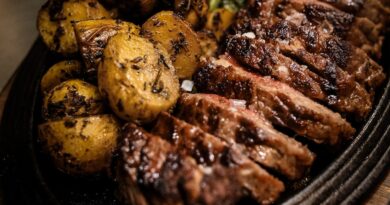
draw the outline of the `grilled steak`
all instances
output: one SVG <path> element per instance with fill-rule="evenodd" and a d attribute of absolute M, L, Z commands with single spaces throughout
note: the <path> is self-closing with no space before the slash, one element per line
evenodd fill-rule
<path fill-rule="evenodd" d="M 124 139 L 121 149 L 121 158 L 118 167 L 118 173 L 117 180 L 120 186 L 119 189 L 123 202 L 127 204 L 138 204 L 142 205 L 151 204 L 174 204 L 178 205 L 185 204 L 235 204 L 244 195 L 236 178 L 237 173 L 235 169 L 229 169 L 220 164 L 214 164 L 208 167 L 204 166 L 199 166 L 193 158 L 179 153 L 174 145 L 159 137 L 148 133 L 142 129 L 132 124 L 128 124 L 124 131 Z"/>
<path fill-rule="evenodd" d="M 316 64 L 319 62 L 312 62 L 316 59 L 323 61 L 332 61 L 328 64 L 336 63 L 338 67 L 334 69 L 339 73 L 340 68 L 346 72 L 369 91 L 371 92 L 381 85 L 384 80 L 385 76 L 383 72 L 383 68 L 374 61 L 361 49 L 354 46 L 348 42 L 336 36 L 331 35 L 321 27 L 315 26 L 307 20 L 306 15 L 297 12 L 283 17 L 285 21 L 276 16 L 272 17 L 263 17 L 244 10 L 239 13 L 238 18 L 232 30 L 231 34 L 243 34 L 247 32 L 255 32 L 256 38 L 267 41 L 263 43 L 271 43 L 270 47 L 275 49 L 279 48 L 281 53 L 307 65 L 317 65 L 317 67 L 309 66 L 309 68 L 314 68 L 318 74 L 322 73 L 321 65 Z M 261 11 L 269 9 L 266 5 L 261 4 L 255 9 Z M 341 72 L 341 77 L 346 75 Z M 370 44 L 375 46 L 381 48 L 378 45 Z M 315 54 L 314 58 L 310 56 Z M 360 43 L 365 45 L 365 42 Z"/>
<path fill-rule="evenodd" d="M 230 144 L 238 143 L 244 146 L 245 152 L 250 158 L 264 166 L 276 170 L 291 179 L 297 179 L 303 176 L 305 170 L 313 164 L 314 156 L 308 149 L 298 142 L 276 131 L 269 122 L 259 117 L 254 113 L 248 110 L 237 107 L 233 107 L 228 99 L 216 95 L 208 94 L 183 94 L 178 103 L 178 109 L 177 116 L 191 124 L 198 126 L 206 132 L 210 133 L 224 140 Z"/>
<path fill-rule="evenodd" d="M 346 12 L 355 14 L 356 13 L 361 10 L 362 7 L 364 3 L 364 0 L 320 0 L 322 1 L 332 5 L 341 10 Z"/>
<path fill-rule="evenodd" d="M 220 139 L 203 131 L 199 128 L 176 118 L 166 113 L 161 113 L 152 132 L 169 141 L 177 147 L 179 153 L 181 152 L 189 155 L 196 159 L 199 164 L 212 165 L 216 163 L 220 163 L 224 165 L 228 168 L 234 170 L 236 179 L 242 188 L 247 190 L 253 198 L 257 200 L 260 203 L 268 203 L 273 202 L 284 189 L 283 184 L 258 166 L 241 153 L 237 147 L 229 145 Z"/>
<path fill-rule="evenodd" d="M 360 47 L 365 50 L 366 50 L 375 57 L 380 57 L 381 55 L 380 50 L 374 49 L 382 46 L 383 38 L 383 29 L 386 22 L 375 22 L 371 20 L 377 17 L 372 17 L 367 14 L 361 17 L 355 17 L 348 13 L 339 10 L 327 4 L 309 0 L 302 1 L 296 0 L 291 0 L 292 2 L 289 1 L 279 5 L 279 11 L 277 15 L 284 19 L 292 15 L 304 15 L 307 20 L 312 24 L 333 35 L 346 39 L 354 45 L 358 47 L 362 46 L 362 39 L 368 39 L 365 42 L 366 47 Z M 373 11 L 370 8 L 369 11 Z"/>
<path fill-rule="evenodd" d="M 249 66 L 262 75 L 271 76 L 281 81 L 286 83 L 300 91 L 307 96 L 311 98 L 327 104 L 328 105 L 338 111 L 356 116 L 361 119 L 367 116 L 371 108 L 371 98 L 367 91 L 354 81 L 354 79 L 336 66 L 332 61 L 321 56 L 309 53 L 302 49 L 297 49 L 281 42 L 278 48 L 288 50 L 287 52 L 307 65 L 305 67 L 298 64 L 289 59 L 272 51 L 272 44 L 267 44 L 260 40 L 256 39 L 251 39 L 244 36 L 235 35 L 229 39 L 227 47 L 228 52 L 232 54 L 237 59 L 242 63 Z"/>
<path fill-rule="evenodd" d="M 241 99 L 248 101 L 248 108 L 263 116 L 275 125 L 287 128 L 318 143 L 323 143 L 336 144 L 344 139 L 350 139 L 355 131 L 349 123 L 338 114 L 333 112 L 321 105 L 314 102 L 297 91 L 285 84 L 274 80 L 268 77 L 261 77 L 248 72 L 233 62 L 227 57 L 222 57 L 222 59 L 207 64 L 195 74 L 194 79 L 196 87 L 201 91 L 223 95 L 228 98 Z"/>

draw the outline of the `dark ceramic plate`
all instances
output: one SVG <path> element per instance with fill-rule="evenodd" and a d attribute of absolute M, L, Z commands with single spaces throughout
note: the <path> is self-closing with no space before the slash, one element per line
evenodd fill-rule
<path fill-rule="evenodd" d="M 51 54 L 40 40 L 37 40 L 26 58 L 17 71 L 17 75 L 9 95 L 6 105 L 1 126 L 0 145 L 0 179 L 3 189 L 4 201 L 6 205 L 23 204 L 72 204 L 76 205 L 93 204 L 119 204 L 115 198 L 115 185 L 110 180 L 102 178 L 95 179 L 73 178 L 65 175 L 54 169 L 49 160 L 41 153 L 36 145 L 37 124 L 41 122 L 40 114 L 41 98 L 39 91 L 39 81 L 48 67 L 61 58 Z M 376 103 L 371 115 L 365 122 L 357 125 L 359 131 L 354 140 L 339 152 L 320 151 L 318 157 L 310 175 L 306 178 L 289 186 L 291 188 L 280 198 L 279 203 L 292 204 L 356 204 L 375 185 L 388 164 L 390 160 L 390 105 L 389 101 L 390 89 L 390 82 L 388 79 L 382 89 L 377 92 Z M 381 63 L 386 69 L 390 68 L 390 58 Z M 390 52 L 390 47 L 388 41 L 385 46 L 384 53 Z"/>

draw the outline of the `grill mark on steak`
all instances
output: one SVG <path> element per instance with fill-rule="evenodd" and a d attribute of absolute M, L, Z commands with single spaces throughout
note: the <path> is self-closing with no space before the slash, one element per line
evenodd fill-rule
<path fill-rule="evenodd" d="M 161 113 L 158 118 L 152 132 L 153 133 L 160 136 L 175 145 L 179 153 L 187 154 L 196 159 L 199 164 L 214 165 L 212 164 L 220 163 L 226 167 L 234 170 L 236 179 L 240 185 L 240 187 L 247 190 L 250 196 L 257 200 L 260 203 L 269 203 L 275 201 L 278 196 L 284 189 L 283 183 L 269 174 L 264 170 L 254 163 L 241 153 L 241 149 L 237 146 L 230 146 L 220 139 L 203 131 L 199 128 L 176 118 L 166 113 Z"/>
<path fill-rule="evenodd" d="M 261 77 L 248 72 L 241 67 L 233 63 L 227 56 L 217 61 L 210 62 L 197 72 L 193 78 L 197 89 L 205 92 L 218 94 L 229 98 L 246 100 L 248 104 L 248 108 L 269 120 L 275 125 L 288 128 L 298 134 L 306 137 L 318 143 L 338 144 L 340 141 L 351 138 L 355 131 L 350 124 L 337 113 L 331 111 L 321 105 L 316 103 L 290 87 L 283 83 L 275 81 L 267 77 Z"/>
<path fill-rule="evenodd" d="M 340 112 L 355 116 L 359 119 L 365 118 L 371 109 L 371 96 L 350 76 L 334 64 L 331 60 L 321 56 L 309 53 L 300 46 L 291 46 L 283 42 L 283 40 L 277 41 L 272 41 L 274 44 L 264 42 L 257 39 L 250 39 L 246 37 L 235 35 L 229 39 L 229 43 L 226 47 L 228 52 L 241 62 L 249 66 L 254 70 L 264 76 L 271 76 L 287 84 L 300 91 L 310 98 L 321 102 Z M 284 55 L 279 54 L 274 50 L 268 49 L 278 47 Z M 271 62 L 263 59 L 268 56 L 272 56 L 273 63 L 268 63 Z M 241 45 L 251 45 L 251 47 L 241 47 Z M 265 69 L 267 72 L 260 72 Z M 309 67 L 301 66 L 303 64 Z M 291 59 L 284 57 L 289 56 Z M 295 60 L 298 64 L 291 60 Z"/>
<path fill-rule="evenodd" d="M 197 126 L 206 132 L 210 133 L 224 140 L 230 144 L 237 143 L 243 145 L 246 155 L 255 161 L 267 167 L 282 173 L 290 179 L 297 179 L 302 177 L 307 168 L 310 167 L 314 159 L 314 154 L 301 144 L 293 139 L 286 136 L 276 131 L 269 122 L 259 117 L 254 113 L 248 110 L 239 108 L 232 107 L 227 99 L 216 95 L 208 94 L 183 94 L 178 103 L 178 109 L 177 116 L 187 122 Z"/>
<path fill-rule="evenodd" d="M 361 12 L 366 14 L 357 14 L 359 17 L 354 17 L 349 14 L 338 10 L 326 4 L 316 4 L 292 0 L 296 3 L 291 3 L 287 2 L 286 6 L 277 14 L 282 18 L 288 18 L 291 14 L 298 13 L 304 14 L 309 23 L 319 27 L 330 34 L 340 37 L 349 41 L 354 45 L 367 51 L 369 55 L 370 55 L 377 59 L 381 56 L 381 50 L 377 47 L 381 47 L 383 42 L 384 28 L 387 23 L 388 25 L 389 18 L 385 15 L 387 19 L 383 18 L 380 20 L 376 20 L 375 14 L 371 14 L 368 12 L 364 12 L 365 10 L 369 11 L 373 11 L 374 6 L 371 6 L 367 9 L 362 9 Z M 362 44 L 362 39 L 366 39 L 363 45 Z M 390 14 L 390 9 L 386 11 Z M 386 13 L 384 10 L 380 13 Z M 361 39 L 358 41 L 355 39 Z M 365 47 L 361 46 L 365 45 Z"/>
<path fill-rule="evenodd" d="M 337 63 L 338 66 L 349 74 L 370 92 L 377 88 L 383 83 L 385 76 L 383 72 L 383 68 L 370 58 L 364 51 L 368 50 L 362 45 L 372 45 L 377 52 L 372 52 L 380 55 L 381 44 L 374 44 L 379 38 L 381 43 L 384 39 L 380 35 L 381 28 L 377 28 L 369 22 L 365 21 L 361 18 L 355 18 L 354 24 L 351 28 L 351 37 L 346 37 L 354 41 L 358 42 L 356 47 L 350 43 L 336 36 L 330 35 L 332 29 L 319 25 L 315 25 L 309 22 L 304 14 L 292 9 L 290 9 L 280 16 L 282 19 L 277 16 L 271 18 L 253 17 L 247 12 L 241 12 L 236 23 L 233 27 L 233 34 L 238 34 L 249 31 L 257 33 L 258 38 L 271 40 L 279 39 L 283 40 L 283 43 L 295 47 L 299 46 L 308 52 L 317 54 L 323 57 L 329 58 Z M 362 31 L 373 34 L 372 42 L 367 44 L 365 35 L 358 35 L 354 34 Z M 259 5 L 258 10 L 264 10 L 269 9 Z M 363 50 L 358 48 L 363 46 Z M 353 28 L 356 32 L 352 32 Z M 276 41 L 278 42 L 280 46 L 280 41 Z"/>
<path fill-rule="evenodd" d="M 121 158 L 117 167 L 117 176 L 120 186 L 121 200 L 126 204 L 139 204 L 143 205 L 152 204 L 172 204 L 176 205 L 189 204 L 228 204 L 233 205 L 244 195 L 239 184 L 235 177 L 237 174 L 237 170 L 227 168 L 221 164 L 215 164 L 209 167 L 199 166 L 194 159 L 178 152 L 176 146 L 161 138 L 151 134 L 133 124 L 127 124 L 124 130 L 124 138 L 121 145 Z M 211 189 L 214 191 L 208 192 L 204 192 Z M 221 187 L 225 187 L 222 191 Z"/>
<path fill-rule="evenodd" d="M 364 3 L 364 0 L 320 0 L 327 3 L 345 12 L 351 13 L 354 14 L 359 11 L 362 7 Z"/>

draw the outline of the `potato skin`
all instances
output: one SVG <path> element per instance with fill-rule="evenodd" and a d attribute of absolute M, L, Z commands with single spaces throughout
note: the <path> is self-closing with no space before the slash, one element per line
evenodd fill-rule
<path fill-rule="evenodd" d="M 201 53 L 201 49 L 199 44 L 199 40 L 196 34 L 187 23 L 182 20 L 179 16 L 170 11 L 162 11 L 148 19 L 142 26 L 142 34 L 153 41 L 160 43 L 168 52 L 175 68 L 178 76 L 181 79 L 191 78 L 192 75 L 199 66 L 199 60 Z"/>
<path fill-rule="evenodd" d="M 108 100 L 111 108 L 120 118 L 140 123 L 144 123 L 152 121 L 160 112 L 169 110 L 175 103 L 179 95 L 179 81 L 175 74 L 175 70 L 170 61 L 167 53 L 161 46 L 152 44 L 149 40 L 135 35 L 122 33 L 116 35 L 109 40 L 104 52 L 103 61 L 100 63 L 98 71 L 98 83 L 100 91 Z"/>
<path fill-rule="evenodd" d="M 56 86 L 62 82 L 66 81 L 67 80 L 79 78 L 82 76 L 82 65 L 80 61 L 76 60 L 66 60 L 57 63 L 50 67 L 49 69 L 42 78 L 41 81 L 41 90 L 44 94 L 48 92 Z"/>
<path fill-rule="evenodd" d="M 207 22 L 205 28 L 206 29 L 212 31 L 218 40 L 220 40 L 224 33 L 229 27 L 232 24 L 235 17 L 235 13 L 225 8 L 218 8 L 209 13 L 207 17 Z"/>
<path fill-rule="evenodd" d="M 97 87 L 95 86 L 80 80 L 75 79 L 66 81 L 53 88 L 44 98 L 42 112 L 44 120 L 51 120 L 60 119 L 65 117 L 84 116 L 99 114 L 103 113 L 104 110 L 103 99 Z"/>
<path fill-rule="evenodd" d="M 38 23 L 38 30 L 44 42 L 50 50 L 66 55 L 76 53 L 78 48 L 72 24 L 72 22 L 76 22 L 81 20 L 98 19 L 111 18 L 110 12 L 105 9 L 97 0 L 69 0 L 65 1 L 59 0 L 49 0 L 41 9 L 38 14 L 37 25 Z"/>
<path fill-rule="evenodd" d="M 52 160 L 57 168 L 66 173 L 73 175 L 85 175 L 101 173 L 109 168 L 113 152 L 116 148 L 118 136 L 120 135 L 120 126 L 116 119 L 111 115 L 98 115 L 94 116 L 78 118 L 70 118 L 57 121 L 46 122 L 38 126 L 39 136 L 39 141 L 45 151 L 49 153 Z"/>
<path fill-rule="evenodd" d="M 185 20 L 191 24 L 192 28 L 196 29 L 202 27 L 204 24 L 207 18 L 208 10 L 208 4 L 206 0 L 174 0 L 174 8 L 176 13 L 182 16 Z"/>
<path fill-rule="evenodd" d="M 106 45 L 109 38 L 119 33 L 123 33 L 127 32 L 133 34 L 139 35 L 140 31 L 140 27 L 132 23 L 119 20 L 105 19 L 101 20 L 89 20 L 76 22 L 74 25 L 76 37 L 81 54 L 84 62 L 86 66 L 85 73 L 87 78 L 92 81 L 95 81 L 97 77 L 97 72 L 98 64 L 100 63 L 104 48 Z"/>

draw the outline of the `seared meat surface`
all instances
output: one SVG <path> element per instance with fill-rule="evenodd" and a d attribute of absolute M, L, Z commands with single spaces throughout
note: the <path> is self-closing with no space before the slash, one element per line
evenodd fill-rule
<path fill-rule="evenodd" d="M 159 118 L 157 123 L 151 134 L 133 124 L 127 125 L 124 131 L 124 142 L 121 147 L 121 156 L 118 167 L 118 179 L 121 183 L 120 190 L 123 200 L 135 204 L 234 204 L 244 197 L 252 197 L 260 203 L 265 204 L 273 202 L 284 189 L 284 184 L 272 176 L 241 153 L 239 149 L 234 147 L 229 147 L 226 143 L 194 126 L 186 123 L 163 112 Z"/>
<path fill-rule="evenodd" d="M 296 12 L 287 16 L 280 17 L 276 16 L 271 18 L 251 13 L 250 11 L 244 10 L 239 13 L 235 26 L 234 24 L 232 34 L 243 34 L 247 32 L 254 32 L 257 39 L 264 40 L 273 48 L 279 48 L 281 53 L 287 56 L 291 56 L 295 59 L 314 69 L 316 73 L 320 74 L 327 70 L 321 67 L 321 63 L 317 63 L 313 60 L 318 59 L 322 61 L 327 61 L 328 67 L 331 66 L 333 67 L 334 72 L 341 73 L 342 77 L 346 75 L 340 69 L 344 71 L 352 77 L 369 91 L 372 91 L 382 84 L 384 77 L 383 68 L 370 58 L 362 49 L 358 48 L 337 36 L 331 35 L 322 27 L 314 25 L 308 20 L 305 14 Z M 255 9 L 261 12 L 269 8 L 262 4 Z M 326 77 L 330 78 L 328 73 Z M 336 63 L 336 65 L 328 65 Z"/>
<path fill-rule="evenodd" d="M 285 188 L 282 180 L 297 180 L 303 178 L 314 163 L 316 150 L 310 150 L 305 143 L 317 143 L 335 147 L 353 138 L 355 131 L 347 119 L 357 122 L 366 119 L 372 109 L 375 92 L 383 83 L 386 77 L 383 68 L 376 62 L 380 57 L 386 27 L 390 24 L 390 3 L 386 0 L 249 0 L 247 8 L 239 10 L 233 24 L 223 38 L 220 50 L 222 54 L 217 58 L 204 59 L 201 66 L 192 77 L 197 94 L 182 93 L 171 114 L 164 112 L 145 130 L 134 124 L 128 123 L 123 130 L 123 139 L 116 169 L 122 200 L 130 204 L 175 204 L 179 205 L 190 204 L 236 204 L 247 197 L 261 204 L 269 204 L 275 202 Z M 300 137 L 305 137 L 309 142 Z"/>
<path fill-rule="evenodd" d="M 225 142 L 193 125 L 187 123 L 166 113 L 161 113 L 152 132 L 153 133 L 169 141 L 177 147 L 179 153 L 182 152 L 191 156 L 196 159 L 199 164 L 212 165 L 216 163 L 220 163 L 226 166 L 227 168 L 235 170 L 235 177 L 239 184 L 241 189 L 245 189 L 249 194 L 252 197 L 260 203 L 269 203 L 275 201 L 280 192 L 284 190 L 284 187 L 282 183 L 250 160 L 244 155 L 241 152 L 240 148 L 235 146 L 230 146 Z"/>
<path fill-rule="evenodd" d="M 349 75 L 340 69 L 331 61 L 321 56 L 309 53 L 302 49 L 297 49 L 284 44 L 279 47 L 282 51 L 284 48 L 309 66 L 303 66 L 282 55 L 277 55 L 276 51 L 272 49 L 272 44 L 266 44 L 260 40 L 235 35 L 229 39 L 229 43 L 227 49 L 235 58 L 245 65 L 249 66 L 262 75 L 267 76 L 271 76 L 278 80 L 286 83 L 311 98 L 326 104 L 338 111 L 356 116 L 363 119 L 369 112 L 371 108 L 371 98 L 367 91 L 363 88 Z"/>
<path fill-rule="evenodd" d="M 194 158 L 176 152 L 175 146 L 162 138 L 151 134 L 133 124 L 127 124 L 124 130 L 124 137 L 121 149 L 121 156 L 117 169 L 117 179 L 120 183 L 120 191 L 123 203 L 132 204 L 178 204 L 234 204 L 242 195 L 237 182 L 233 176 L 234 172 L 232 169 L 226 169 L 220 164 L 216 164 L 210 167 L 203 167 L 198 165 Z M 221 190 L 221 186 L 225 186 L 226 189 Z M 204 192 L 211 189 L 214 191 Z M 230 186 L 225 185 L 230 184 Z"/>
<path fill-rule="evenodd" d="M 217 61 L 210 62 L 201 69 L 194 77 L 195 84 L 198 89 L 204 92 L 219 94 L 228 98 L 247 100 L 247 107 L 269 120 L 275 125 L 287 128 L 318 143 L 338 144 L 343 139 L 350 139 L 355 131 L 351 125 L 337 113 L 335 113 L 323 106 L 309 99 L 299 92 L 285 84 L 274 80 L 268 77 L 263 77 L 252 74 L 233 62 L 229 57 L 223 57 Z"/>
<path fill-rule="evenodd" d="M 314 160 L 314 154 L 310 152 L 307 148 L 300 143 L 275 130 L 269 122 L 250 111 L 239 107 L 234 107 L 228 99 L 217 95 L 207 94 L 183 94 L 178 103 L 178 109 L 177 116 L 187 122 L 197 126 L 205 131 L 218 137 L 233 145 L 237 143 L 242 145 L 247 155 L 256 162 L 264 166 L 275 170 L 285 175 L 291 179 L 297 179 L 302 177 L 307 168 L 310 167 Z"/>

